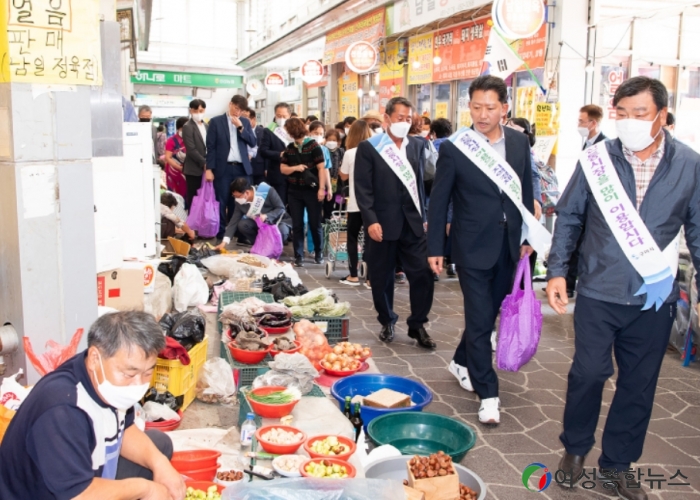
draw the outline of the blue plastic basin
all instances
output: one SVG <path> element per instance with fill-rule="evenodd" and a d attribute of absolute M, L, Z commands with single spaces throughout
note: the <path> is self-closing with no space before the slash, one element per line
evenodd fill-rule
<path fill-rule="evenodd" d="M 367 396 L 381 389 L 386 388 L 409 395 L 414 405 L 406 408 L 384 409 L 361 406 L 361 415 L 366 432 L 367 425 L 375 418 L 392 413 L 401 412 L 420 412 L 426 406 L 432 402 L 433 396 L 431 390 L 423 384 L 400 376 L 385 374 L 356 374 L 336 381 L 331 388 L 331 393 L 338 402 L 341 410 L 343 412 L 346 396 L 354 397 L 356 395 Z"/>

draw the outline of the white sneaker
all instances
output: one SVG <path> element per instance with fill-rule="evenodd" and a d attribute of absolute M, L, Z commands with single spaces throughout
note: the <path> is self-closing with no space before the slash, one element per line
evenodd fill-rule
<path fill-rule="evenodd" d="M 478 413 L 479 421 L 483 424 L 500 424 L 500 411 L 499 413 L 500 399 L 497 397 L 482 399 L 480 408 Z"/>
<path fill-rule="evenodd" d="M 453 361 L 450 362 L 448 369 L 455 377 L 459 382 L 461 387 L 466 390 L 470 392 L 474 392 L 474 389 L 469 377 L 468 369 L 457 364 Z"/>

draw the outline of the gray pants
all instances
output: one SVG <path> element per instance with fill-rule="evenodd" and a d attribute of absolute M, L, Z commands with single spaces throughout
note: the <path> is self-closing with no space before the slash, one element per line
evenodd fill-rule
<path fill-rule="evenodd" d="M 153 472 L 150 470 L 120 456 L 118 463 L 116 479 L 141 478 L 149 480 L 153 480 Z M 145 433 L 164 456 L 170 460 L 173 454 L 173 447 L 171 439 L 163 432 L 156 430 L 146 430 Z"/>

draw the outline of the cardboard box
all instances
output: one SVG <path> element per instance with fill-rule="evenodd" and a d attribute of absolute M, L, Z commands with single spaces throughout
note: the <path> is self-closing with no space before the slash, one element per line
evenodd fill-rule
<path fill-rule="evenodd" d="M 144 310 L 144 275 L 143 268 L 133 269 L 121 268 L 119 269 L 105 272 L 97 274 L 98 306 L 104 306 L 111 307 L 118 310 Z"/>
<path fill-rule="evenodd" d="M 419 479 L 415 478 L 411 470 L 410 464 L 407 461 L 408 479 L 408 486 L 412 488 L 423 492 L 425 496 L 425 500 L 459 500 L 460 496 L 460 488 L 459 477 L 456 473 L 450 475 Z"/>
<path fill-rule="evenodd" d="M 122 269 L 140 269 L 143 273 L 143 293 L 153 293 L 155 290 L 155 278 L 158 267 L 161 261 L 159 260 L 150 260 L 146 261 L 125 261 L 122 266 Z"/>
<path fill-rule="evenodd" d="M 390 408 L 411 407 L 411 401 L 410 396 L 387 388 L 383 388 L 363 398 L 363 405 L 378 408 Z"/>

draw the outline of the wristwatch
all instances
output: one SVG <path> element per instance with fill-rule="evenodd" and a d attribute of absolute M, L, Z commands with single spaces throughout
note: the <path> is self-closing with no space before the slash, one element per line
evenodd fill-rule
<path fill-rule="evenodd" d="M 237 126 L 237 130 L 240 132 L 242 132 L 244 127 L 242 125 L 238 127 Z"/>

